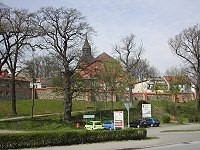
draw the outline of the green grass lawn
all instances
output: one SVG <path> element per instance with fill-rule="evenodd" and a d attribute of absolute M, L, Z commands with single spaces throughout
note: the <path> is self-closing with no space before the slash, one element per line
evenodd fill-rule
<path fill-rule="evenodd" d="M 102 122 L 108 119 L 113 119 L 112 104 L 111 102 L 95 102 L 78 101 L 74 100 L 72 106 L 72 112 L 73 122 L 66 124 L 63 120 L 63 111 L 64 109 L 62 100 L 35 100 L 34 115 L 50 114 L 55 113 L 60 113 L 59 115 L 55 115 L 42 117 L 37 117 L 18 120 L 8 121 L 4 121 L 0 122 L 0 129 L 14 130 L 41 131 L 61 130 L 76 129 L 76 122 L 81 122 L 82 130 L 86 121 L 83 118 L 83 114 L 89 113 L 90 114 L 95 114 L 95 120 L 102 120 Z M 175 105 L 177 105 L 178 110 L 179 118 L 183 118 L 188 122 L 188 117 L 192 116 L 196 113 L 198 118 L 198 113 L 195 112 L 194 106 L 195 102 L 175 104 L 170 102 L 168 103 L 160 101 L 151 101 L 152 107 L 152 117 L 158 118 L 162 122 L 161 118 L 164 114 L 168 114 L 173 115 L 174 111 Z M 18 100 L 17 103 L 17 112 L 18 114 L 14 117 L 25 116 L 31 116 L 32 100 Z M 13 117 L 11 111 L 11 101 L 0 101 L 0 119 Z M 130 120 L 141 118 L 141 103 L 136 102 L 130 110 Z M 127 123 L 127 110 L 125 109 L 124 102 L 113 102 L 113 110 L 124 110 L 124 116 L 125 126 Z"/>
<path fill-rule="evenodd" d="M 63 130 L 69 130 L 76 129 L 76 123 L 65 123 L 62 119 L 58 118 L 61 116 L 57 115 L 53 115 L 55 116 L 49 116 L 34 118 L 30 118 L 17 120 L 7 121 L 0 122 L 0 129 L 13 130 L 30 131 L 46 131 Z M 82 128 L 83 130 L 83 126 L 81 126 Z"/>
<path fill-rule="evenodd" d="M 35 100 L 34 107 L 34 115 L 42 114 L 57 113 L 63 113 L 64 109 L 63 102 L 62 100 Z M 112 106 L 111 102 L 106 102 L 108 103 L 102 102 L 95 102 L 78 101 L 74 100 L 72 106 L 72 112 L 79 111 L 89 111 L 93 110 L 110 109 L 112 108 L 111 106 Z M 31 115 L 32 105 L 32 100 L 18 100 L 17 103 L 17 116 L 29 116 Z M 12 110 L 11 112 L 12 105 L 11 101 L 0 101 L 0 118 L 6 118 L 13 117 L 12 114 Z M 113 110 L 114 109 L 124 109 L 124 107 L 123 102 L 115 102 L 113 105 Z"/>
<path fill-rule="evenodd" d="M 56 113 L 63 112 L 63 106 L 62 101 L 56 100 L 35 100 L 34 111 L 34 115 L 39 114 Z M 32 105 L 32 101 L 30 100 L 21 100 L 17 101 L 17 116 L 29 116 L 31 115 Z M 1 101 L 0 104 L 0 118 L 4 118 L 13 117 L 12 114 L 11 108 L 12 106 L 11 101 Z"/>

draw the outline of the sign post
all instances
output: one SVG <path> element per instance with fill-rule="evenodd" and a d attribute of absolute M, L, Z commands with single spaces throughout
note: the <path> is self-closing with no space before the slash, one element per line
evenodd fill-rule
<path fill-rule="evenodd" d="M 132 104 L 132 102 L 125 102 L 124 104 L 128 112 L 128 129 L 130 127 L 129 122 L 129 109 L 131 108 Z"/>

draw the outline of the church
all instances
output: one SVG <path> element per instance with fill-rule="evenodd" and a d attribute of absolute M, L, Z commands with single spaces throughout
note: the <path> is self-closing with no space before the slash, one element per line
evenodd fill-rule
<path fill-rule="evenodd" d="M 106 53 L 104 52 L 99 55 L 95 58 L 94 57 L 92 54 L 91 47 L 88 41 L 87 36 L 84 43 L 84 44 L 82 48 L 82 55 L 79 61 L 77 69 L 80 73 L 81 76 L 86 78 L 93 77 L 97 72 L 101 72 L 104 67 L 104 63 L 107 62 L 116 62 L 116 60 L 112 57 Z"/>
<path fill-rule="evenodd" d="M 123 70 L 121 66 L 118 61 L 106 53 L 104 52 L 97 56 L 98 57 L 93 57 L 91 47 L 88 41 L 87 36 L 82 47 L 82 55 L 78 64 L 77 70 L 76 72 L 80 75 L 83 80 L 84 78 L 89 85 L 90 82 L 91 87 L 87 89 L 84 90 L 86 91 L 79 91 L 83 88 L 77 88 L 78 94 L 77 99 L 79 100 L 94 101 L 116 101 L 116 96 L 114 92 L 114 87 L 108 86 L 106 82 L 111 82 L 111 81 L 105 81 L 107 80 L 103 78 L 106 78 L 112 80 L 112 82 L 115 82 L 124 74 Z M 116 84 L 114 83 L 109 83 L 112 84 Z M 112 87 L 112 92 L 111 90 Z"/>

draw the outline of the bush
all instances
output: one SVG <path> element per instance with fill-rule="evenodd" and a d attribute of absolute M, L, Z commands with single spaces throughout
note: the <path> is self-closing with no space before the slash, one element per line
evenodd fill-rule
<path fill-rule="evenodd" d="M 5 134 L 0 134 L 0 149 L 11 149 L 30 148 L 38 147 L 53 146 L 57 146 L 68 145 L 86 143 L 91 143 L 108 141 L 129 140 L 134 140 L 145 139 L 147 135 L 147 133 L 146 129 L 125 129 L 123 130 L 117 130 L 109 131 L 107 130 L 89 131 L 84 130 L 80 131 L 69 131 L 49 132 L 33 132 L 25 133 Z"/>
<path fill-rule="evenodd" d="M 194 116 L 191 116 L 188 118 L 189 122 L 200 122 L 200 116 L 195 114 Z"/>
<path fill-rule="evenodd" d="M 163 123 L 170 123 L 170 116 L 168 115 L 163 115 L 162 118 Z"/>

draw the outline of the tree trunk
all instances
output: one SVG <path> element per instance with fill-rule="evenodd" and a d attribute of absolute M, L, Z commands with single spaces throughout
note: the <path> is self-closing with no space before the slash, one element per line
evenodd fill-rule
<path fill-rule="evenodd" d="M 129 83 L 129 101 L 133 103 L 134 103 L 133 97 L 132 94 L 132 87 Z"/>
<path fill-rule="evenodd" d="M 64 73 L 64 121 L 69 122 L 71 121 L 71 117 L 72 103 L 72 98 L 73 92 L 71 87 L 72 85 L 72 80 L 71 82 L 72 75 L 68 73 Z"/>
<path fill-rule="evenodd" d="M 196 89 L 196 109 L 199 110 L 200 110 L 200 75 L 199 75 L 197 80 Z"/>
<path fill-rule="evenodd" d="M 15 77 L 14 73 L 12 73 L 11 86 L 11 92 L 12 106 L 12 113 L 13 115 L 17 115 L 16 106 L 16 92 L 15 81 Z"/>

